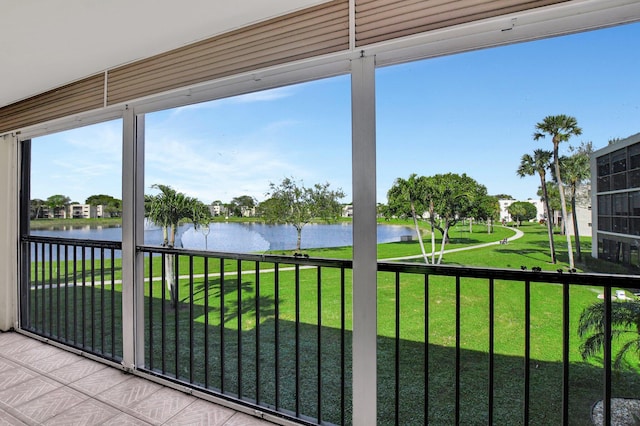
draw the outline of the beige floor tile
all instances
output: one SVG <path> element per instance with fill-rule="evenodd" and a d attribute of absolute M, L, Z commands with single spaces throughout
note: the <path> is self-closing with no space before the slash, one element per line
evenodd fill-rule
<path fill-rule="evenodd" d="M 17 385 L 23 382 L 36 378 L 38 374 L 24 367 L 16 365 L 13 365 L 13 368 L 11 368 L 0 370 L 0 389 L 4 390 Z"/>
<path fill-rule="evenodd" d="M 62 351 L 46 357 L 37 359 L 33 362 L 29 362 L 29 367 L 35 370 L 46 373 L 77 362 L 82 359 L 82 357 L 65 351 Z M 26 352 L 25 355 L 29 355 L 32 350 Z"/>
<path fill-rule="evenodd" d="M 38 341 L 16 333 L 2 333 L 0 336 L 0 355 L 10 358 L 15 354 L 34 348 L 38 347 L 42 348 L 48 346 Z"/>
<path fill-rule="evenodd" d="M 76 406 L 88 398 L 88 396 L 67 387 L 62 387 L 49 393 L 42 395 L 35 399 L 16 406 L 16 410 L 37 422 L 41 423 L 65 411 L 75 409 Z"/>
<path fill-rule="evenodd" d="M 108 368 L 107 366 L 89 359 L 80 358 L 75 362 L 64 366 L 55 370 L 49 372 L 49 376 L 63 383 L 68 384 L 89 376 L 101 370 Z"/>
<path fill-rule="evenodd" d="M 172 389 L 166 388 L 162 388 L 144 399 L 130 408 L 141 418 L 152 423 L 163 423 L 191 404 L 196 400 L 194 397 Z"/>
<path fill-rule="evenodd" d="M 235 412 L 231 409 L 202 400 L 197 400 L 185 408 L 167 422 L 166 425 L 171 426 L 180 426 L 184 425 L 201 426 L 215 426 L 224 425 L 226 421 L 230 419 Z"/>
<path fill-rule="evenodd" d="M 0 410 L 0 426 L 20 426 L 27 425 L 27 423 L 21 421 L 17 418 L 6 412 L 2 410 Z"/>
<path fill-rule="evenodd" d="M 237 412 L 228 422 L 224 423 L 224 426 L 264 426 L 273 425 L 273 423 L 265 421 L 249 415 L 242 413 Z"/>
<path fill-rule="evenodd" d="M 100 424 L 121 414 L 116 409 L 91 398 L 89 398 L 70 409 L 51 418 L 43 423 L 47 426 L 91 426 Z"/>
<path fill-rule="evenodd" d="M 107 367 L 71 383 L 70 387 L 74 388 L 91 396 L 97 395 L 125 381 L 133 379 L 133 376 L 116 369 Z"/>
<path fill-rule="evenodd" d="M 49 379 L 41 377 L 37 377 L 18 384 L 2 391 L 0 391 L 0 402 L 14 407 L 32 400 L 57 389 L 61 387 L 61 384 L 56 384 Z"/>
<path fill-rule="evenodd" d="M 124 413 L 123 413 L 113 418 L 108 420 L 101 425 L 103 426 L 147 426 L 151 424 L 144 421 Z"/>
<path fill-rule="evenodd" d="M 162 386 L 141 378 L 135 377 L 116 385 L 97 395 L 96 398 L 104 402 L 117 407 L 130 408 L 144 399 L 148 398 L 153 394 L 163 388 Z"/>

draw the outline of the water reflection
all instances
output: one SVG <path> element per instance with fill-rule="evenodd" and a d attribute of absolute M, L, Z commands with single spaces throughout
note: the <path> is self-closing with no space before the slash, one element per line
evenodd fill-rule
<path fill-rule="evenodd" d="M 227 252 L 261 252 L 277 250 L 290 250 L 295 249 L 297 236 L 295 228 L 289 225 L 268 225 L 261 223 L 226 223 L 216 222 L 210 224 L 208 235 L 194 229 L 192 224 L 179 226 L 176 246 L 191 249 L 204 250 L 206 245 L 208 250 Z M 302 245 L 303 249 L 349 246 L 353 243 L 351 222 L 339 224 L 310 224 L 304 227 L 302 233 Z M 67 238 L 95 240 L 122 241 L 122 227 L 92 226 L 65 226 L 52 229 L 40 230 L 33 230 L 31 235 L 37 235 Z M 395 225 L 378 225 L 377 234 L 378 243 L 400 241 L 401 236 L 413 234 L 412 228 Z M 145 245 L 160 245 L 163 238 L 161 228 L 153 226 L 145 226 L 144 241 Z"/>

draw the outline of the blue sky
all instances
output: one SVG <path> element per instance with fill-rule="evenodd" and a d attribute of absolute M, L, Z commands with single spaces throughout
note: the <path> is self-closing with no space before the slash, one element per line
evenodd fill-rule
<path fill-rule="evenodd" d="M 518 178 L 515 173 L 522 155 L 538 148 L 552 149 L 550 140 L 532 141 L 535 124 L 548 115 L 563 114 L 575 116 L 584 132 L 562 148 L 591 140 L 596 148 L 604 147 L 610 138 L 622 138 L 640 132 L 640 23 L 603 30 L 459 54 L 378 69 L 376 76 L 377 104 L 377 148 L 378 202 L 386 202 L 386 193 L 397 177 L 407 178 L 411 173 L 427 176 L 445 172 L 466 173 L 488 188 L 489 194 L 508 193 L 519 199 L 536 198 L 538 177 Z M 309 184 L 325 182 L 348 193 L 343 202 L 351 201 L 350 92 L 348 75 L 149 114 L 146 119 L 145 187 L 158 183 L 166 184 L 208 203 L 218 199 L 225 202 L 244 194 L 263 200 L 271 182 L 276 183 L 289 176 Z M 32 198 L 43 198 L 60 193 L 82 203 L 88 195 L 104 193 L 121 198 L 121 123 L 116 121 L 34 139 L 33 149 Z"/>

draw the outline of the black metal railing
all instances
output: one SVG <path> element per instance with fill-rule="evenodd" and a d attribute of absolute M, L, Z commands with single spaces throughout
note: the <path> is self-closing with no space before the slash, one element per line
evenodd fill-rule
<path fill-rule="evenodd" d="M 640 381 L 636 369 L 612 375 L 611 359 L 617 343 L 611 344 L 612 291 L 618 288 L 640 288 L 640 277 L 633 276 L 423 265 L 415 263 L 378 262 L 378 350 L 378 373 L 378 424 L 588 424 L 593 402 L 603 400 L 604 424 L 611 424 L 611 396 L 634 397 L 640 392 Z M 284 256 L 222 253 L 140 246 L 136 249 L 144 271 L 144 300 L 144 366 L 136 366 L 138 370 L 269 413 L 305 424 L 352 424 L 351 261 Z M 122 327 L 120 269 L 121 243 L 28 236 L 22 239 L 23 277 L 21 293 L 21 324 L 29 331 L 112 360 L 122 359 Z M 581 362 L 576 329 L 580 310 L 597 301 L 598 293 L 604 300 L 604 350 L 600 360 Z"/>
<path fill-rule="evenodd" d="M 33 236 L 26 236 L 22 238 L 21 321 L 21 327 L 31 332 L 113 361 L 120 361 L 122 357 L 122 332 L 120 264 L 121 242 L 80 240 Z"/>
<path fill-rule="evenodd" d="M 633 370 L 612 375 L 611 313 L 613 288 L 640 289 L 640 277 L 615 275 L 457 267 L 384 262 L 378 265 L 378 287 L 390 289 L 378 296 L 379 312 L 390 312 L 393 326 L 379 332 L 378 358 L 379 362 L 379 424 L 535 424 L 590 424 L 593 404 L 599 399 L 603 401 L 605 424 L 611 424 L 611 395 L 637 396 L 640 391 L 640 374 Z M 589 304 L 598 303 L 598 292 L 605 307 L 603 353 L 600 367 L 579 360 L 577 325 L 580 312 Z M 420 320 L 410 332 L 405 331 L 405 324 L 414 321 L 416 316 Z"/>
<path fill-rule="evenodd" d="M 351 420 L 348 415 L 351 397 L 350 329 L 351 309 L 348 299 L 351 261 L 265 255 L 235 254 L 176 250 L 143 246 L 138 249 L 145 257 L 146 370 L 219 396 L 256 407 L 263 411 L 309 424 L 348 424 Z"/>

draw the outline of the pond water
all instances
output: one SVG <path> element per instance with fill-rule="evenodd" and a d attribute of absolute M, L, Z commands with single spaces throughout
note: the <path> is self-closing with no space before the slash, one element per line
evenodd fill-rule
<path fill-rule="evenodd" d="M 207 235 L 199 230 L 195 230 L 192 224 L 179 227 L 176 246 L 192 249 L 239 253 L 250 252 L 263 252 L 271 250 L 295 250 L 297 234 L 295 228 L 289 225 L 268 225 L 261 223 L 231 223 L 217 222 L 211 224 Z M 351 246 L 353 242 L 351 222 L 338 224 L 309 224 L 304 227 L 302 233 L 302 248 L 317 248 Z M 68 226 L 63 228 L 43 230 L 33 230 L 30 234 L 63 238 L 117 241 L 121 241 L 122 236 L 121 227 Z M 378 243 L 400 241 L 402 235 L 410 235 L 414 232 L 410 227 L 394 225 L 378 225 L 377 232 Z M 145 245 L 159 245 L 162 241 L 162 230 L 155 225 L 145 226 L 144 237 Z"/>

